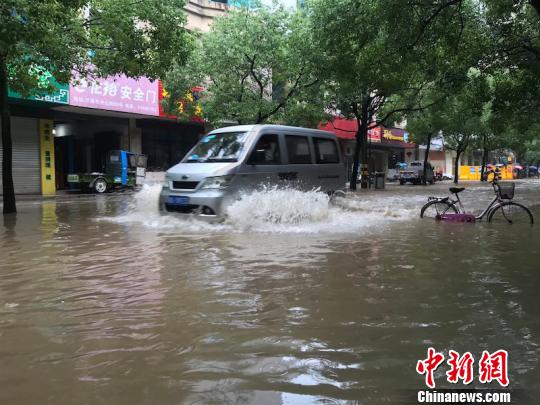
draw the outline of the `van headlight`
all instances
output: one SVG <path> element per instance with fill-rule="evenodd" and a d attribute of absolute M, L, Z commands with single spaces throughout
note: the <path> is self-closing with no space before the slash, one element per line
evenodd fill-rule
<path fill-rule="evenodd" d="M 163 189 L 170 189 L 171 178 L 169 174 L 167 173 L 166 172 L 164 180 L 161 184 Z"/>
<path fill-rule="evenodd" d="M 201 186 L 201 189 L 223 189 L 227 188 L 230 184 L 233 178 L 233 176 L 228 175 L 230 176 L 222 176 L 210 177 L 206 178 Z"/>

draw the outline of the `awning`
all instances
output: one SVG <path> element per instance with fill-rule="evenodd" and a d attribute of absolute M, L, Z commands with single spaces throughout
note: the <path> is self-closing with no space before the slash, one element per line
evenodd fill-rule
<path fill-rule="evenodd" d="M 373 145 L 390 146 L 404 148 L 413 148 L 417 145 L 408 141 L 408 133 L 402 129 L 394 128 L 387 128 L 380 126 L 378 126 L 368 130 L 368 142 Z M 347 119 L 336 117 L 324 123 L 322 122 L 318 124 L 318 129 L 334 133 L 338 138 L 348 140 L 355 140 L 356 135 L 358 128 L 357 121 L 352 119 Z"/>

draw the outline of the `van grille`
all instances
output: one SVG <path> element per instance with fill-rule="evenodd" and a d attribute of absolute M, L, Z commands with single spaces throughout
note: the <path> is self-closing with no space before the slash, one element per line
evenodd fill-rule
<path fill-rule="evenodd" d="M 186 214 L 190 214 L 195 212 L 195 211 L 199 209 L 200 205 L 181 205 L 165 204 L 165 207 L 168 212 L 174 212 Z"/>
<path fill-rule="evenodd" d="M 173 181 L 173 189 L 176 189 L 191 190 L 196 188 L 198 184 L 198 182 L 194 181 Z"/>

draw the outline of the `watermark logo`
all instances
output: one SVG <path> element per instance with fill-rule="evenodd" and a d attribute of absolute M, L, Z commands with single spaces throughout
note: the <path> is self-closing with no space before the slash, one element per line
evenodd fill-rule
<path fill-rule="evenodd" d="M 508 370 L 508 353 L 504 350 L 499 350 L 491 354 L 484 350 L 479 365 L 479 381 L 484 384 L 494 381 L 498 381 L 501 386 L 505 387 L 509 385 Z"/>
<path fill-rule="evenodd" d="M 435 371 L 444 360 L 444 354 L 436 352 L 434 348 L 430 347 L 428 350 L 428 355 L 426 359 L 418 361 L 416 368 L 416 371 L 421 375 L 425 375 L 426 385 L 430 388 L 435 388 L 434 376 L 433 375 Z"/>
<path fill-rule="evenodd" d="M 478 381 L 483 384 L 488 384 L 494 381 L 498 382 L 500 386 L 505 387 L 509 386 L 508 369 L 508 354 L 506 350 L 498 350 L 492 353 L 484 350 L 478 364 Z M 449 367 L 446 376 L 449 383 L 455 384 L 461 381 L 465 385 L 470 384 L 474 379 L 474 365 L 475 359 L 471 353 L 467 352 L 462 355 L 454 350 L 450 350 L 448 359 L 446 363 Z M 424 376 L 427 387 L 434 389 L 436 385 L 435 383 L 434 374 L 438 367 L 444 362 L 445 358 L 444 354 L 436 351 L 433 347 L 429 347 L 427 351 L 427 357 L 417 362 L 416 369 L 417 373 Z"/>
<path fill-rule="evenodd" d="M 451 383 L 458 383 L 461 379 L 464 385 L 470 384 L 473 380 L 473 367 L 474 359 L 471 353 L 467 352 L 462 356 L 457 352 L 451 349 L 449 352 L 450 357 L 446 363 L 451 367 L 446 373 L 447 377 L 447 381 Z"/>

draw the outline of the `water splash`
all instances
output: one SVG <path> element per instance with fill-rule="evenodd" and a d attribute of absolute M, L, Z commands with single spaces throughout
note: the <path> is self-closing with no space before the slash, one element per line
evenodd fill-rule
<path fill-rule="evenodd" d="M 276 187 L 266 187 L 259 191 L 241 195 L 240 199 L 231 205 L 227 210 L 228 222 L 244 229 L 256 228 L 268 224 L 297 225 L 327 220 L 330 214 L 329 198 L 326 194 L 316 190 L 304 192 L 294 189 L 282 189 Z"/>
<path fill-rule="evenodd" d="M 228 208 L 226 221 L 218 224 L 207 223 L 194 217 L 183 217 L 172 214 L 160 214 L 158 210 L 158 200 L 161 187 L 159 184 L 145 185 L 134 197 L 126 212 L 118 216 L 101 219 L 126 224 L 136 224 L 162 231 L 189 233 L 239 233 L 243 232 L 301 234 L 346 234 L 364 232 L 373 229 L 379 230 L 394 222 L 418 217 L 418 207 L 425 197 L 412 198 L 408 196 L 380 193 L 353 194 L 331 201 L 326 194 L 317 190 L 307 191 L 286 188 L 268 187 L 253 192 L 240 195 L 239 199 Z"/>

